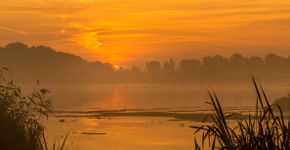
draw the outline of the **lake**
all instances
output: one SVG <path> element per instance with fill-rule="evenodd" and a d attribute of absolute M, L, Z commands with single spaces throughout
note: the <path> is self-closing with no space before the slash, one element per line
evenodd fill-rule
<path fill-rule="evenodd" d="M 194 130 L 188 127 L 192 125 L 202 125 L 201 121 L 212 109 L 204 102 L 209 101 L 207 90 L 212 88 L 209 86 L 203 85 L 110 85 L 100 85 L 96 86 L 85 86 L 77 87 L 71 86 L 54 88 L 51 95 L 56 98 L 56 112 L 50 115 L 49 119 L 45 122 L 46 128 L 47 140 L 50 146 L 54 143 L 60 143 L 64 136 L 69 133 L 66 149 L 79 150 L 94 150 L 98 149 L 105 150 L 166 150 L 177 150 L 175 149 L 187 150 L 194 149 L 194 137 L 201 138 L 200 134 L 194 135 Z M 250 111 L 255 104 L 255 94 L 254 87 L 250 84 L 246 85 L 217 85 L 211 86 L 215 90 L 220 98 L 223 105 L 227 107 L 227 110 L 243 113 Z M 287 85 L 265 85 L 265 89 L 271 101 L 279 97 L 287 94 L 288 89 Z"/>

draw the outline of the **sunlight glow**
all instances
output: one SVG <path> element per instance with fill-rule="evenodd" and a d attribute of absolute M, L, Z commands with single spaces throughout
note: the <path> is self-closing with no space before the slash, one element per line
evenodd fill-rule
<path fill-rule="evenodd" d="M 83 45 L 87 48 L 91 50 L 97 50 L 101 45 L 102 47 L 102 43 L 100 42 L 99 41 L 97 37 L 97 33 L 95 32 L 90 32 L 82 34 L 79 38 L 79 41 L 78 42 Z"/>
<path fill-rule="evenodd" d="M 117 71 L 120 70 L 121 67 L 119 65 L 115 64 L 114 66 L 113 64 L 113 70 Z"/>
<path fill-rule="evenodd" d="M 213 0 L 176 0 L 166 1 L 144 0 L 140 1 L 132 0 L 119 1 L 115 0 L 46 0 L 39 2 L 35 0 L 12 0 L 1 3 L 0 17 L 1 27 L 0 26 L 1 45 L 17 41 L 32 41 L 28 44 L 36 44 L 47 45 L 60 50 L 79 55 L 85 58 L 93 61 L 98 60 L 120 64 L 124 62 L 144 61 L 154 59 L 163 59 L 173 57 L 177 59 L 188 57 L 202 57 L 208 54 L 216 54 L 229 55 L 235 52 L 245 53 L 247 55 L 254 55 L 262 53 L 275 52 L 279 54 L 285 54 L 289 53 L 290 43 L 286 40 L 290 38 L 289 14 L 290 1 L 270 0 L 239 0 L 235 1 L 225 0 L 221 0 L 217 2 Z"/>

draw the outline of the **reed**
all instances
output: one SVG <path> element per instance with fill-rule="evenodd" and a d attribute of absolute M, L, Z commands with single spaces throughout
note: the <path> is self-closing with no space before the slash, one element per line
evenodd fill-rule
<path fill-rule="evenodd" d="M 44 126 L 42 122 L 43 119 L 48 117 L 48 113 L 49 113 L 52 106 L 51 100 L 46 97 L 49 92 L 47 89 L 39 88 L 38 87 L 39 82 L 37 82 L 37 86 L 29 95 L 23 96 L 20 86 L 15 85 L 7 68 L 1 68 L 0 71 L 0 149 L 7 150 L 48 150 L 47 145 L 44 134 Z M 66 136 L 60 149 L 61 150 L 63 149 L 67 138 Z"/>
<path fill-rule="evenodd" d="M 195 133 L 202 132 L 202 148 L 204 148 L 205 141 L 208 141 L 210 149 L 219 149 L 258 150 L 289 150 L 290 148 L 289 142 L 290 136 L 289 121 L 289 117 L 286 119 L 281 109 L 278 105 L 274 104 L 270 104 L 265 92 L 263 88 L 259 82 L 252 76 L 253 83 L 257 94 L 256 105 L 256 109 L 255 114 L 249 114 L 248 118 L 243 120 L 236 120 L 234 125 L 229 126 L 228 122 L 228 118 L 232 116 L 231 114 L 225 114 L 223 109 L 218 98 L 214 92 L 209 92 L 210 101 L 210 105 L 212 105 L 215 113 L 209 116 L 214 123 L 206 125 L 198 126 L 190 126 L 195 129 L 196 129 Z M 195 139 L 195 149 L 201 149 L 197 141 Z M 274 109 L 280 110 L 278 112 L 274 112 Z"/>

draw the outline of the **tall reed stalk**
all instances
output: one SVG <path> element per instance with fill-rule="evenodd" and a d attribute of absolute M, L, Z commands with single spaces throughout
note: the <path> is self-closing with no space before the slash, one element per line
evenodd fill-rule
<path fill-rule="evenodd" d="M 195 139 L 195 148 L 198 149 L 204 148 L 204 144 L 207 140 L 211 149 L 248 150 L 290 150 L 290 133 L 289 124 L 290 126 L 289 117 L 286 120 L 281 109 L 278 105 L 274 104 L 270 104 L 268 99 L 263 88 L 259 82 L 252 77 L 253 83 L 257 94 L 256 105 L 256 109 L 255 114 L 249 114 L 248 118 L 244 120 L 236 120 L 234 125 L 229 125 L 228 119 L 232 115 L 226 115 L 222 107 L 218 98 L 214 92 L 209 92 L 210 101 L 210 105 L 212 105 L 215 112 L 215 114 L 209 116 L 214 123 L 206 125 L 198 126 L 190 126 L 195 129 L 196 129 L 195 133 L 202 131 L 202 148 Z M 274 113 L 274 109 L 279 109 L 278 113 Z"/>
<path fill-rule="evenodd" d="M 44 130 L 44 126 L 41 120 L 46 117 L 48 117 L 48 114 L 52 106 L 51 100 L 47 98 L 47 93 L 50 92 L 46 89 L 38 88 L 38 81 L 37 86 L 30 95 L 23 96 L 20 86 L 15 85 L 7 68 L 1 68 L 0 71 L 0 150 L 48 150 L 47 143 L 45 139 Z M 66 136 L 60 148 L 60 150 L 64 149 L 65 141 L 66 143 L 67 136 Z M 57 150 L 54 147 L 53 150 Z"/>

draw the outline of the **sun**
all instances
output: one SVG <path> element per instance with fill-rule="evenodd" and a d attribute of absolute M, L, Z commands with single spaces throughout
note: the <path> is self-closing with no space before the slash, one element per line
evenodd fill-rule
<path fill-rule="evenodd" d="M 113 70 L 117 71 L 121 69 L 121 66 L 120 66 L 116 64 L 112 66 Z"/>

